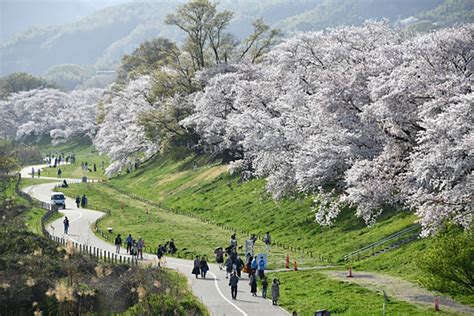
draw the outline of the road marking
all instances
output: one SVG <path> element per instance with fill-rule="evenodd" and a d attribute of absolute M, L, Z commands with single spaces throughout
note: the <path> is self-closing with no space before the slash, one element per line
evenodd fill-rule
<path fill-rule="evenodd" d="M 212 275 L 213 277 L 215 287 L 221 297 L 230 305 L 236 309 L 244 316 L 248 316 L 248 314 L 243 310 L 226 297 L 222 292 L 219 286 L 217 276 L 213 272 L 209 271 L 208 273 Z M 71 212 L 76 212 L 80 214 L 80 216 L 69 221 L 71 222 L 71 223 L 78 220 L 83 217 L 84 213 L 77 210 L 69 209 L 65 209 Z M 39 185 L 33 185 L 32 187 L 31 185 L 31 191 L 37 196 L 39 195 L 45 197 L 47 196 L 34 190 L 39 187 L 37 186 Z M 79 241 L 77 241 L 69 235 L 67 234 L 63 234 L 63 238 L 66 237 L 65 239 L 70 240 L 74 242 L 79 243 Z M 191 265 L 176 263 L 174 264 L 177 266 L 193 267 Z M 90 234 L 91 230 L 89 227 L 88 231 Z M 88 211 L 90 211 L 87 209 L 83 209 Z"/>
<path fill-rule="evenodd" d="M 217 277 L 213 272 L 207 271 L 213 276 L 214 280 L 214 283 L 217 290 L 221 296 L 223 298 L 231 305 L 234 307 L 245 316 L 248 316 L 247 313 L 246 313 L 240 308 L 226 297 L 224 295 L 221 291 L 218 285 L 217 278 Z"/>
<path fill-rule="evenodd" d="M 243 314 L 241 315 L 248 316 L 248 314 L 231 301 L 223 294 L 218 285 L 217 278 L 217 277 L 213 272 L 209 271 L 207 272 L 213 276 L 214 284 L 218 292 L 222 298 L 226 301 L 232 306 L 238 310 L 238 311 Z M 185 264 L 178 263 L 174 263 L 174 265 L 178 266 L 182 266 L 190 268 L 194 267 L 193 266 Z M 191 280 L 194 281 L 194 279 Z"/>

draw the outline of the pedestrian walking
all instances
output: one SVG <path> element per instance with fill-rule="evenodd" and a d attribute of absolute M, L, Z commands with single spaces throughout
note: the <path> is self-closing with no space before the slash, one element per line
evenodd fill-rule
<path fill-rule="evenodd" d="M 258 277 L 261 279 L 263 279 L 265 275 L 264 274 L 265 265 L 265 261 L 263 257 L 264 256 L 261 256 L 259 261 L 258 262 Z"/>
<path fill-rule="evenodd" d="M 64 227 L 64 234 L 68 234 L 69 224 L 70 226 L 69 222 L 69 219 L 66 217 L 68 216 L 66 216 L 63 221 Z"/>
<path fill-rule="evenodd" d="M 75 201 L 77 208 L 80 208 L 81 200 L 82 199 L 78 196 L 76 196 Z"/>
<path fill-rule="evenodd" d="M 59 168 L 57 172 L 58 178 L 61 178 L 62 172 L 63 171 Z"/>
<path fill-rule="evenodd" d="M 229 285 L 231 288 L 231 293 L 232 299 L 237 299 L 237 287 L 239 280 L 239 279 L 235 272 L 234 272 L 231 277 L 229 281 Z"/>
<path fill-rule="evenodd" d="M 250 276 L 249 280 L 249 284 L 251 289 L 252 296 L 257 296 L 257 279 L 254 273 L 253 272 Z"/>
<path fill-rule="evenodd" d="M 274 278 L 272 284 L 271 288 L 272 294 L 272 303 L 273 305 L 277 305 L 278 304 L 277 302 L 279 298 L 280 294 L 280 290 L 279 288 L 280 282 L 278 279 Z"/>
<path fill-rule="evenodd" d="M 81 198 L 81 207 L 84 208 L 87 206 L 87 198 L 85 194 L 83 194 L 83 196 Z"/>
<path fill-rule="evenodd" d="M 200 264 L 201 276 L 204 280 L 206 277 L 207 272 L 209 269 L 209 267 L 205 256 L 204 255 L 201 259 Z"/>
<path fill-rule="evenodd" d="M 157 254 L 158 262 L 158 266 L 161 266 L 162 261 L 162 257 L 163 257 L 165 252 L 164 248 L 160 243 L 157 248 Z"/>
<path fill-rule="evenodd" d="M 222 248 L 223 247 L 219 247 L 214 250 L 214 251 L 216 262 L 218 265 L 220 270 L 224 269 L 223 268 L 224 258 L 224 252 Z"/>
<path fill-rule="evenodd" d="M 229 276 L 229 274 L 231 274 L 233 270 L 233 264 L 230 256 L 227 256 L 227 253 L 226 255 L 227 257 L 225 262 L 226 272 L 226 278 L 230 277 Z"/>
<path fill-rule="evenodd" d="M 42 169 L 38 168 L 37 173 L 38 174 L 38 178 L 40 178 L 41 174 L 41 170 Z"/>
<path fill-rule="evenodd" d="M 257 259 L 257 255 L 256 254 L 254 258 L 253 256 L 253 259 L 251 263 L 251 272 L 254 273 L 257 271 L 258 265 Z"/>
<path fill-rule="evenodd" d="M 115 239 L 116 253 L 118 254 L 120 253 L 120 249 L 122 242 L 121 236 L 119 233 Z"/>
<path fill-rule="evenodd" d="M 245 265 L 245 264 L 241 258 L 239 257 L 241 256 L 237 256 L 236 263 L 235 263 L 237 274 L 240 279 L 241 275 L 241 272 L 243 269 Z"/>
<path fill-rule="evenodd" d="M 264 241 L 266 248 L 266 252 L 268 253 L 270 251 L 271 239 L 269 231 L 268 233 L 267 231 L 264 237 Z"/>
<path fill-rule="evenodd" d="M 231 236 L 230 243 L 231 248 L 236 249 L 237 247 L 237 242 L 236 235 L 234 232 Z"/>
<path fill-rule="evenodd" d="M 137 243 L 137 259 L 139 255 L 140 257 L 140 259 L 143 260 L 143 250 L 145 247 L 145 243 L 144 241 L 140 236 L 139 239 Z"/>
<path fill-rule="evenodd" d="M 193 267 L 192 274 L 194 274 L 197 279 L 200 273 L 200 261 L 199 256 L 196 256 L 195 260 L 194 261 Z"/>
<path fill-rule="evenodd" d="M 129 234 L 126 239 L 126 241 L 125 239 L 127 249 L 127 253 L 130 253 L 131 255 L 131 251 L 133 243 L 133 239 L 131 235 L 132 234 Z"/>
<path fill-rule="evenodd" d="M 262 280 L 262 298 L 266 298 L 268 285 L 268 282 L 266 277 L 265 276 Z"/>
<path fill-rule="evenodd" d="M 133 240 L 132 242 L 132 246 L 130 252 L 130 254 L 136 258 L 137 260 L 138 258 L 138 245 L 136 240 Z"/>
<path fill-rule="evenodd" d="M 34 167 L 32 167 L 31 171 L 31 175 L 33 179 L 34 177 L 35 171 Z"/>
<path fill-rule="evenodd" d="M 251 254 L 249 257 L 248 255 L 246 266 L 246 271 L 248 274 L 249 277 L 252 270 L 251 265 L 251 264 L 253 260 L 253 256 Z"/>

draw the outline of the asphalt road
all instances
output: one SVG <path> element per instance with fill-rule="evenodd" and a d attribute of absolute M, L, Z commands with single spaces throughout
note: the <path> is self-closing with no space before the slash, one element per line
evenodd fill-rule
<path fill-rule="evenodd" d="M 270 300 L 251 296 L 250 287 L 245 273 L 238 286 L 237 300 L 232 300 L 228 281 L 225 277 L 225 271 L 221 271 L 216 264 L 209 263 L 210 269 L 206 279 L 197 279 L 191 273 L 193 262 L 188 260 L 166 257 L 166 267 L 180 271 L 186 276 L 193 292 L 203 303 L 213 315 L 224 315 L 228 316 L 235 315 L 269 315 L 276 316 L 290 314 L 278 306 L 273 306 Z M 111 252 L 115 252 L 115 246 L 97 237 L 90 229 L 96 220 L 105 215 L 103 212 L 87 209 L 77 208 L 74 200 L 66 198 L 66 210 L 59 210 L 70 220 L 69 234 L 64 234 L 62 221 L 63 217 L 47 225 L 48 231 L 53 235 L 83 244 L 100 248 Z M 51 194 L 54 188 L 59 183 L 47 183 L 28 187 L 22 190 L 38 200 L 49 203 Z M 28 166 L 21 171 L 22 177 L 31 178 L 31 168 L 48 168 L 42 165 L 40 166 Z M 156 260 L 156 255 L 146 254 L 144 260 Z M 121 256 L 127 256 L 125 249 L 121 249 Z M 58 179 L 56 178 L 40 177 L 44 179 Z M 65 179 L 71 182 L 78 179 Z M 62 182 L 63 179 L 57 181 Z"/>

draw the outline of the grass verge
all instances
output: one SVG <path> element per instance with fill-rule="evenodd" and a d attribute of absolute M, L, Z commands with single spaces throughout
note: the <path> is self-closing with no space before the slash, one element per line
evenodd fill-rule
<path fill-rule="evenodd" d="M 375 292 L 355 284 L 334 280 L 317 271 L 301 271 L 297 273 L 291 272 L 277 273 L 269 274 L 269 280 L 277 278 L 281 281 L 280 290 L 280 305 L 290 312 L 297 311 L 299 315 L 314 315 L 314 312 L 325 309 L 336 315 L 382 315 L 382 310 L 384 299 L 382 292 Z M 386 303 L 386 311 L 387 315 L 433 315 L 434 312 L 408 303 L 390 298 L 390 302 Z M 444 312 L 440 312 L 436 315 L 452 315 L 452 314 Z"/>

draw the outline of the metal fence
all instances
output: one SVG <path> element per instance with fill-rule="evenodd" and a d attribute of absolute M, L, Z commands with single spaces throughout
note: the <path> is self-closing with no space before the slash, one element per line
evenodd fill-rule
<path fill-rule="evenodd" d="M 41 218 L 41 225 L 44 236 L 52 240 L 57 243 L 66 246 L 69 242 L 75 251 L 82 254 L 86 254 L 99 260 L 108 263 L 134 265 L 138 265 L 138 259 L 133 256 L 127 256 L 108 251 L 107 250 L 69 240 L 62 237 L 51 235 L 46 228 L 46 224 L 51 217 L 58 212 L 58 208 L 49 203 L 36 200 L 27 193 L 20 190 L 19 185 L 22 176 L 18 173 L 15 189 L 17 195 L 27 200 L 32 205 L 43 209 L 47 211 Z M 96 180 L 92 180 L 91 182 L 96 182 Z"/>

